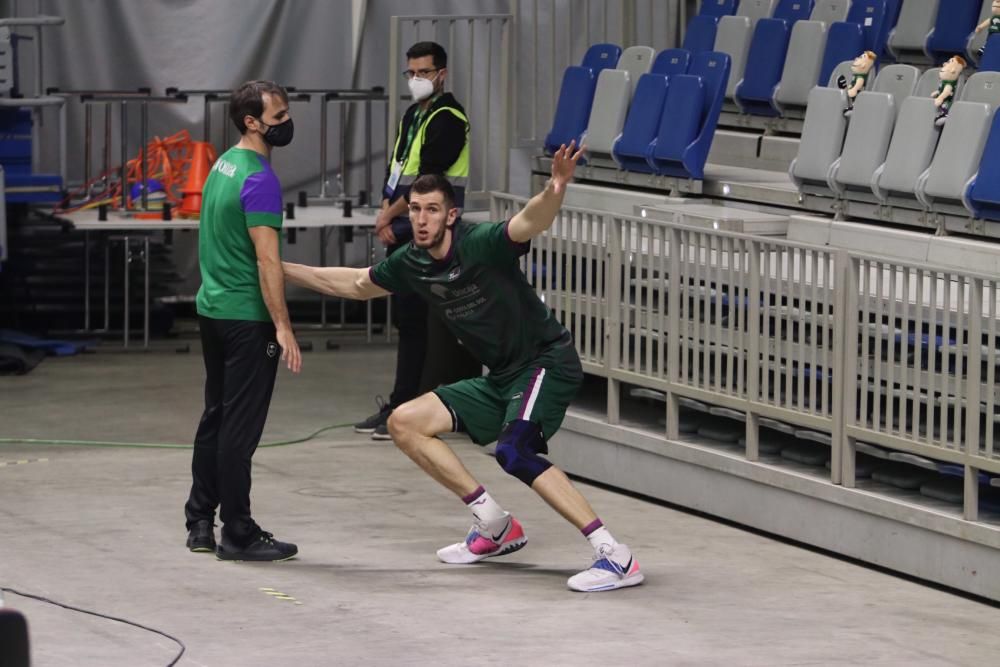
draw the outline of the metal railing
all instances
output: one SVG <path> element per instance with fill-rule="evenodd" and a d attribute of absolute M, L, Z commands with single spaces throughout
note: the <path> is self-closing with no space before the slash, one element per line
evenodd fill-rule
<path fill-rule="evenodd" d="M 397 133 L 399 121 L 409 102 L 401 103 L 401 72 L 405 63 L 405 52 L 413 43 L 429 40 L 439 42 L 448 53 L 449 87 L 466 110 L 470 123 L 470 171 L 465 200 L 467 209 L 484 208 L 489 205 L 489 192 L 497 189 L 506 190 L 509 179 L 509 154 L 512 132 L 510 84 L 511 68 L 514 51 L 512 47 L 513 16 L 509 14 L 484 14 L 480 15 L 391 16 L 390 29 L 388 94 L 389 104 L 387 135 L 390 147 Z"/>
<path fill-rule="evenodd" d="M 678 438 L 681 399 L 696 400 L 746 423 L 745 457 L 758 460 L 761 419 L 776 420 L 830 444 L 830 482 L 854 487 L 858 442 L 925 458 L 929 466 L 963 466 L 965 481 L 964 518 L 977 519 L 980 472 L 1000 474 L 1000 393 L 996 385 L 1000 354 L 1000 277 L 929 267 L 832 248 L 564 206 L 550 230 L 535 240 L 521 264 L 529 281 L 573 335 L 586 371 L 608 379 L 607 422 L 619 422 L 621 383 L 664 392 L 667 404 L 666 438 Z M 495 220 L 512 216 L 527 200 L 494 192 L 491 212 Z"/>

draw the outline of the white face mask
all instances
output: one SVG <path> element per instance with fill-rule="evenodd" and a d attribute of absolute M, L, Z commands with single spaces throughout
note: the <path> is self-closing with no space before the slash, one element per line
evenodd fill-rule
<path fill-rule="evenodd" d="M 434 91 L 434 80 L 417 77 L 408 80 L 408 84 L 413 100 L 417 102 L 423 101 L 432 95 Z"/>

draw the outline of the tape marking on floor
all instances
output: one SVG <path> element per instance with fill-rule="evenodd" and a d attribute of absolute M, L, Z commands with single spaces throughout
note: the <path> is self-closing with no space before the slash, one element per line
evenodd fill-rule
<path fill-rule="evenodd" d="M 268 587 L 262 587 L 258 590 L 276 599 L 292 602 L 297 605 L 301 605 L 302 603 L 292 596 Z"/>

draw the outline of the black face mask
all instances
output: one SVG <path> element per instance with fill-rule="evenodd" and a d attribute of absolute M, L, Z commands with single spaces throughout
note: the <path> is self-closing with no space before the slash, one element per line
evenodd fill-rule
<path fill-rule="evenodd" d="M 294 127 L 292 119 L 290 118 L 281 124 L 273 125 L 269 125 L 258 119 L 261 124 L 268 128 L 263 135 L 265 142 L 274 147 L 281 147 L 286 146 L 292 141 L 294 133 Z"/>

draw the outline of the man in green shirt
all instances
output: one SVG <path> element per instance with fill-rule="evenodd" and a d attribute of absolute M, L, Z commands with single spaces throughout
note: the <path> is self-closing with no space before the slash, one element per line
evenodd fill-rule
<path fill-rule="evenodd" d="M 206 373 L 205 407 L 195 439 L 192 466 L 193 483 L 185 509 L 189 550 L 216 553 L 219 559 L 269 561 L 289 559 L 297 553 L 296 545 L 277 541 L 250 517 L 251 460 L 264 428 L 280 356 L 295 374 L 301 369 L 300 351 L 291 328 L 284 293 L 284 278 L 280 261 L 280 236 L 283 209 L 281 187 L 269 162 L 272 146 L 286 146 L 294 135 L 286 91 L 271 81 L 250 81 L 231 93 L 230 118 L 241 134 L 240 141 L 216 160 L 204 185 L 199 228 L 199 257 L 202 281 L 196 300 Z M 215 542 L 213 525 L 216 506 L 223 524 L 219 545 Z"/>
<path fill-rule="evenodd" d="M 497 441 L 496 456 L 502 468 L 534 489 L 550 506 L 579 528 L 596 552 L 591 567 L 568 579 L 570 589 L 588 592 L 610 590 L 640 584 L 644 578 L 627 545 L 617 543 L 586 500 L 561 471 L 539 455 L 547 452 L 546 442 L 557 430 L 584 377 L 572 337 L 535 293 L 519 268 L 519 258 L 528 251 L 530 241 L 552 225 L 580 156 L 572 144 L 560 148 L 553 157 L 551 177 L 544 191 L 532 198 L 521 212 L 505 222 L 477 224 L 458 221 L 452 186 L 441 175 L 429 174 L 416 178 L 407 197 L 414 240 L 377 265 L 368 269 L 320 268 L 284 263 L 288 281 L 339 297 L 367 299 L 395 292 L 415 292 L 440 316 L 461 342 L 491 373 L 444 386 L 401 405 L 389 417 L 388 429 L 395 443 L 428 474 L 459 497 L 471 509 L 475 523 L 464 541 L 439 549 L 438 558 L 447 563 L 469 563 L 517 551 L 527 543 L 523 527 L 487 493 L 438 434 L 463 430 L 480 446 Z"/>

